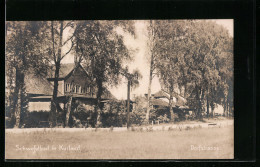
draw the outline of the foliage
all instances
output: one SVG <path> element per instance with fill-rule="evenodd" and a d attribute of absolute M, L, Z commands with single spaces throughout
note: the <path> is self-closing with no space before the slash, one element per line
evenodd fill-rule
<path fill-rule="evenodd" d="M 156 70 L 158 71 L 158 75 L 164 87 L 171 95 L 174 91 L 175 87 L 182 89 L 184 87 L 186 97 L 189 97 L 188 105 L 196 110 L 196 115 L 199 119 L 205 103 L 210 104 L 214 107 L 214 103 L 220 103 L 223 99 L 227 98 L 227 94 L 230 94 L 229 99 L 230 103 L 232 102 L 232 98 L 233 58 L 233 48 L 232 39 L 229 35 L 227 30 L 221 26 L 211 21 L 199 20 L 167 20 L 156 22 L 154 26 L 156 30 L 155 37 L 155 53 L 160 61 L 156 61 Z"/>
<path fill-rule="evenodd" d="M 49 117 L 49 112 L 45 111 L 33 111 L 31 112 L 27 112 L 23 123 L 25 128 L 34 128 L 45 127 L 49 127 L 48 121 Z"/>
<path fill-rule="evenodd" d="M 134 24 L 130 21 L 79 21 L 76 30 L 75 28 L 76 46 L 76 54 L 83 56 L 84 60 L 84 66 L 89 75 L 96 84 L 97 88 L 97 106 L 96 110 L 98 114 L 97 123 L 98 125 L 100 121 L 101 107 L 101 97 L 103 93 L 105 86 L 110 85 L 115 85 L 119 84 L 121 78 L 120 76 L 123 62 L 131 59 L 131 53 L 129 49 L 124 45 L 123 37 L 116 32 L 116 27 L 120 26 L 131 33 L 133 33 L 133 27 L 130 25 Z"/>
<path fill-rule="evenodd" d="M 77 119 L 81 121 L 82 125 L 84 125 L 86 127 L 94 127 L 95 125 L 95 121 L 96 115 L 94 111 L 92 110 L 87 110 L 83 107 L 85 106 L 80 105 L 78 110 L 77 111 L 72 113 L 73 116 Z"/>
<path fill-rule="evenodd" d="M 7 22 L 6 25 L 6 82 L 6 88 L 8 96 L 6 99 L 6 104 L 8 115 L 10 114 L 11 119 L 11 123 L 16 127 L 20 127 L 20 124 L 23 120 L 23 114 L 26 110 L 28 101 L 27 96 L 25 93 L 25 85 L 24 78 L 26 74 L 31 73 L 37 75 L 46 75 L 46 57 L 47 53 L 42 44 L 43 40 L 40 36 L 41 22 L 15 22 Z"/>

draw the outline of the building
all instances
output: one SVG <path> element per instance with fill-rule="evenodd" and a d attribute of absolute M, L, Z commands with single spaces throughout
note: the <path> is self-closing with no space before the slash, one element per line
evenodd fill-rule
<path fill-rule="evenodd" d="M 170 94 L 163 90 L 161 90 L 153 94 L 151 94 L 151 104 L 152 108 L 159 109 L 164 109 L 168 107 L 169 105 Z M 182 97 L 176 93 L 174 93 L 173 96 L 172 106 L 175 107 L 184 107 L 186 102 L 185 98 L 183 97 Z M 147 94 L 145 94 L 145 95 L 147 99 Z"/>
<path fill-rule="evenodd" d="M 96 103 L 96 97 L 97 88 L 94 81 L 90 77 L 88 74 L 80 64 L 76 66 L 72 63 L 68 64 L 61 64 L 59 77 L 58 80 L 58 100 L 62 109 L 66 105 L 69 95 L 75 100 L 79 101 L 83 104 L 90 109 L 93 109 L 93 107 Z M 29 98 L 29 111 L 39 111 L 41 110 L 46 111 L 50 111 L 51 98 L 53 93 L 54 83 L 54 67 L 50 67 L 47 77 L 36 76 L 32 74 L 25 75 L 25 82 L 26 92 Z M 104 102 L 109 99 L 113 99 L 115 98 L 106 88 L 102 96 L 102 101 Z"/>

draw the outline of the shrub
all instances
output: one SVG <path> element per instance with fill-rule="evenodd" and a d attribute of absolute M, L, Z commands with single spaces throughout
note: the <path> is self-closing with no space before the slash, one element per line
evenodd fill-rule
<path fill-rule="evenodd" d="M 82 124 L 86 127 L 95 127 L 96 122 L 97 112 L 96 114 L 93 108 L 93 110 L 89 109 L 91 107 L 89 107 L 84 104 L 80 104 L 76 107 L 78 108 L 71 114 L 77 119 L 80 120 Z"/>
<path fill-rule="evenodd" d="M 125 110 L 125 102 L 123 101 L 110 101 L 112 102 L 108 102 L 104 107 L 102 111 L 101 117 L 101 121 L 104 127 L 108 127 L 113 126 L 121 127 L 126 124 L 127 120 L 127 113 Z M 133 111 L 133 109 L 131 113 L 130 111 L 130 123 L 134 125 L 142 125 L 145 120 L 145 116 L 146 112 L 143 110 L 137 110 Z"/>
<path fill-rule="evenodd" d="M 25 118 L 24 121 L 24 125 L 25 123 L 24 127 L 27 128 L 45 127 L 49 127 L 48 118 L 49 120 L 49 112 L 47 111 L 32 111 L 34 112 L 29 112 L 27 113 Z"/>
<path fill-rule="evenodd" d="M 158 120 L 159 121 L 164 123 L 168 123 L 170 120 L 167 115 L 168 114 L 164 114 L 164 115 L 165 116 L 161 115 L 157 118 Z"/>

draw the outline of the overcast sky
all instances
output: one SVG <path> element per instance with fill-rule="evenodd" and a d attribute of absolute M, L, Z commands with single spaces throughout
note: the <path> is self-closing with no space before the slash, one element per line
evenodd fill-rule
<path fill-rule="evenodd" d="M 146 49 L 147 49 L 146 45 L 147 37 L 146 25 L 147 21 L 141 20 L 137 20 L 135 24 L 136 32 L 137 36 L 135 40 L 131 35 L 123 33 L 122 29 L 117 29 L 117 32 L 123 35 L 124 35 L 124 41 L 127 47 L 130 48 L 134 49 L 138 49 L 138 51 L 133 55 L 132 56 L 134 57 L 134 61 L 126 64 L 130 67 L 130 71 L 136 69 L 137 67 L 141 73 L 143 77 L 140 81 L 140 83 L 139 87 L 131 91 L 131 99 L 134 96 L 140 95 L 144 95 L 148 90 L 149 72 L 149 63 L 148 58 L 146 54 Z M 121 99 L 126 99 L 127 97 L 127 88 L 126 81 L 123 80 L 121 85 L 120 83 L 117 87 L 109 88 L 111 92 L 116 98 Z M 231 19 L 219 19 L 217 20 L 213 20 L 217 22 L 216 23 L 221 25 L 228 29 L 229 33 L 233 38 L 233 20 Z M 153 94 L 154 93 L 160 90 L 161 88 L 159 81 L 157 77 L 153 77 L 155 78 L 152 81 L 152 86 L 151 90 Z M 72 63 L 74 60 L 72 55 L 68 55 L 62 62 L 63 63 Z"/>

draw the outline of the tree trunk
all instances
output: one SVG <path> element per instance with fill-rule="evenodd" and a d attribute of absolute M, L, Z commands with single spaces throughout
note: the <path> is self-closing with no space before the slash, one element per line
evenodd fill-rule
<path fill-rule="evenodd" d="M 127 129 L 129 129 L 130 125 L 130 82 L 128 79 L 127 92 Z"/>
<path fill-rule="evenodd" d="M 169 109 L 171 118 L 171 122 L 174 122 L 174 118 L 175 120 L 172 106 L 173 100 L 172 91 L 170 94 L 169 105 Z"/>
<path fill-rule="evenodd" d="M 16 121 L 17 105 L 19 94 L 18 96 L 19 92 L 19 87 L 17 86 L 18 82 L 17 83 L 17 79 L 16 77 L 16 82 L 14 91 L 12 97 L 13 97 L 12 101 L 11 114 L 11 126 L 15 126 Z M 17 72 L 16 73 L 17 75 Z"/>
<path fill-rule="evenodd" d="M 72 100 L 72 96 L 70 96 L 67 103 L 66 107 L 67 111 L 66 113 L 66 117 L 65 120 L 66 118 L 65 123 L 65 127 L 69 127 L 69 120 L 71 113 Z"/>
<path fill-rule="evenodd" d="M 55 71 L 54 86 L 52 99 L 51 104 L 50 119 L 50 127 L 54 127 L 56 126 L 56 122 L 57 106 L 59 105 L 57 100 L 58 90 L 58 80 L 59 76 L 60 62 L 57 62 L 55 66 L 56 67 Z"/>
<path fill-rule="evenodd" d="M 229 118 L 229 100 L 227 98 L 227 106 L 226 104 L 227 110 L 226 108 L 227 114 L 227 118 Z"/>
<path fill-rule="evenodd" d="M 211 109 L 211 116 L 213 119 L 214 115 L 214 103 L 212 101 L 210 105 Z"/>
<path fill-rule="evenodd" d="M 18 94 L 17 104 L 15 110 L 16 111 L 15 114 L 15 123 L 14 128 L 19 128 L 20 126 L 21 111 L 22 107 L 21 102 L 21 90 L 19 87 Z"/>
<path fill-rule="evenodd" d="M 102 109 L 101 102 L 102 98 L 101 100 L 103 89 L 103 83 L 102 79 L 97 79 L 96 82 L 97 80 L 97 85 L 98 89 L 97 96 L 96 107 L 95 109 L 97 113 L 97 119 L 96 126 L 98 127 L 102 126 L 101 117 L 101 113 Z"/>
<path fill-rule="evenodd" d="M 224 95 L 224 102 L 223 100 L 224 105 L 223 110 L 224 108 L 223 115 L 226 116 L 226 97 Z"/>
<path fill-rule="evenodd" d="M 149 124 L 150 113 L 151 107 L 150 109 L 151 103 L 151 91 L 152 77 L 153 69 L 152 71 L 153 65 L 153 53 L 151 56 L 150 70 L 149 77 L 148 93 L 147 100 L 148 100 L 147 107 L 146 119 L 148 124 Z"/>
<path fill-rule="evenodd" d="M 206 98 L 207 104 L 207 118 L 209 118 L 209 107 L 208 94 L 207 96 L 207 100 Z"/>
<path fill-rule="evenodd" d="M 201 88 L 200 90 L 197 86 L 195 89 L 196 89 L 197 102 L 199 103 L 197 103 L 198 105 L 196 117 L 199 119 L 201 119 L 202 104 L 201 100 L 202 98 L 202 93 Z"/>
<path fill-rule="evenodd" d="M 17 67 L 16 70 L 16 74 L 15 89 L 13 97 L 13 114 L 11 116 L 12 122 L 14 123 L 14 127 L 18 128 L 19 126 L 20 128 L 20 120 L 23 107 L 22 104 L 22 99 L 20 98 L 24 97 L 22 95 L 22 89 L 24 85 L 24 75 Z"/>
<path fill-rule="evenodd" d="M 149 125 L 150 114 L 151 106 L 151 88 L 153 76 L 154 64 L 154 55 L 153 51 L 154 47 L 154 42 L 155 38 L 154 33 L 154 21 L 150 20 L 151 32 L 151 40 L 150 38 L 151 45 L 150 52 L 151 50 L 151 55 L 150 68 L 149 77 L 148 94 L 147 100 L 148 104 L 147 102 L 147 107 L 146 120 Z"/>
<path fill-rule="evenodd" d="M 56 125 L 57 117 L 56 119 L 57 107 L 59 105 L 57 100 L 58 88 L 58 82 L 59 74 L 61 59 L 62 40 L 63 34 L 63 21 L 60 21 L 60 25 L 59 40 L 58 52 L 56 56 L 55 57 L 55 53 L 54 42 L 55 44 L 54 33 L 53 22 L 51 22 L 52 24 L 52 32 L 53 52 L 55 60 L 55 68 L 54 85 L 53 94 L 51 104 L 50 120 L 50 127 L 55 127 Z"/>

